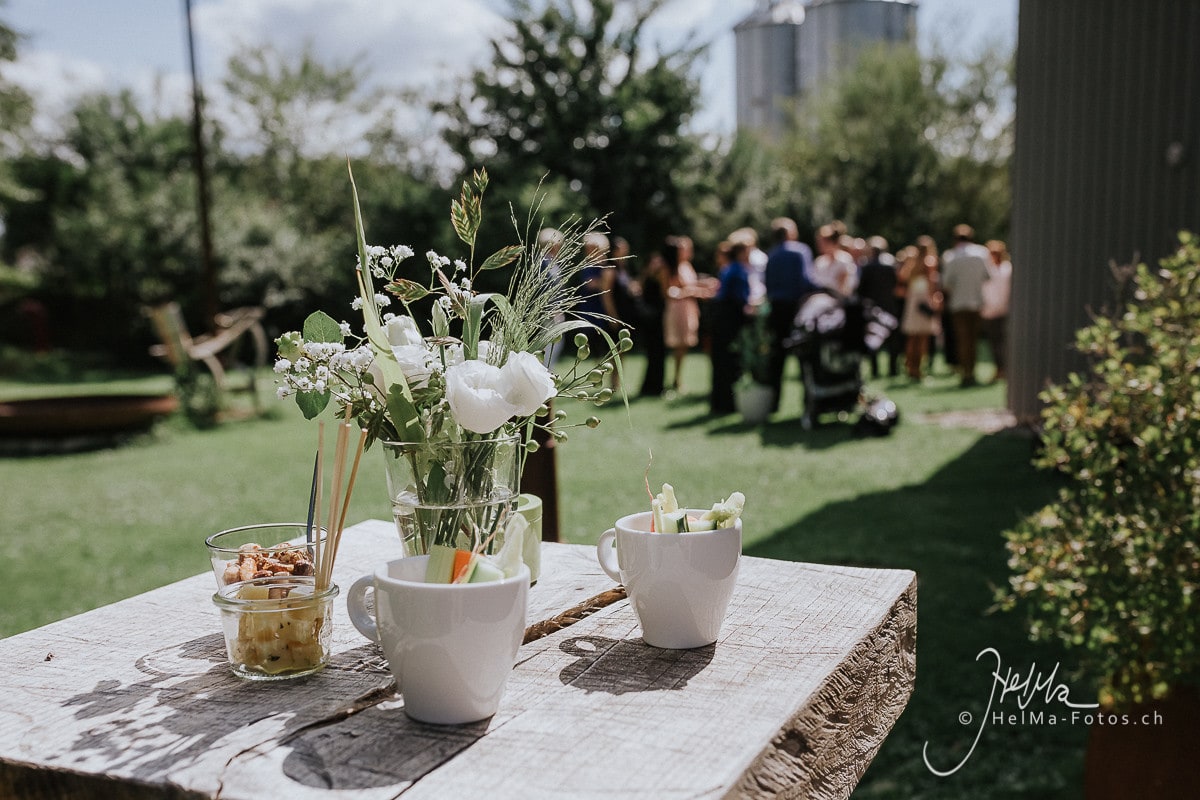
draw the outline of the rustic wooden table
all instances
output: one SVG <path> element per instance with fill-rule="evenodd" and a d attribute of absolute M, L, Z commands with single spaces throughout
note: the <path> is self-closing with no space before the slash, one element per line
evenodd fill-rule
<path fill-rule="evenodd" d="M 209 599 L 216 586 L 208 573 L 0 641 L 0 797 L 43 798 L 106 797 L 329 798 L 336 789 L 356 798 L 552 798 L 847 797 L 907 702 L 915 675 L 916 580 L 913 572 L 820 566 L 746 557 L 719 643 L 687 652 L 646 647 L 624 594 L 599 570 L 592 547 L 545 544 L 542 578 L 530 591 L 529 629 L 499 712 L 487 722 L 447 729 L 409 721 L 379 651 L 349 625 L 343 597 L 335 603 L 335 654 L 331 667 L 310 678 L 272 684 L 242 683 L 228 671 L 217 611 Z M 347 530 L 334 579 L 343 587 L 400 552 L 393 524 L 370 520 Z"/>

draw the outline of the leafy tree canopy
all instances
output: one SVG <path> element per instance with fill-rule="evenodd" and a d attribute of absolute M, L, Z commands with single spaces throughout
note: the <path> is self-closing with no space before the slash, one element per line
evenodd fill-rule
<path fill-rule="evenodd" d="M 590 216 L 611 212 L 610 227 L 635 243 L 656 237 L 682 223 L 684 202 L 674 177 L 694 147 L 683 128 L 698 106 L 698 83 L 690 72 L 701 50 L 692 47 L 666 51 L 643 47 L 646 22 L 663 7 L 665 0 L 618 4 L 615 0 L 550 0 L 544 4 L 511 0 L 508 35 L 493 42 L 491 66 L 475 71 L 454 100 L 435 105 L 447 117 L 446 140 L 468 167 L 487 162 L 497 191 L 514 198 L 513 187 L 529 187 L 549 173 L 561 184 L 555 189 L 573 211 Z"/>

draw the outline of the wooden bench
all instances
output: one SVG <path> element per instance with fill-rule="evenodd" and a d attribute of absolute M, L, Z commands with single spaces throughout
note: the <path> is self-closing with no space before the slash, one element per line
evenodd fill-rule
<path fill-rule="evenodd" d="M 161 343 L 150 347 L 151 354 L 168 362 L 177 371 L 190 370 L 199 362 L 208 369 L 219 392 L 244 391 L 252 394 L 255 410 L 260 409 L 255 376 L 257 370 L 265 365 L 267 357 L 267 338 L 260 322 L 265 313 L 262 307 L 242 307 L 218 314 L 215 319 L 216 333 L 192 337 L 177 302 L 169 302 L 146 310 Z M 253 359 L 247 370 L 247 383 L 237 388 L 230 385 L 222 356 L 230 352 L 246 335 L 250 338 L 253 348 Z"/>
<path fill-rule="evenodd" d="M 335 603 L 333 663 L 314 677 L 276 684 L 241 683 L 228 670 L 210 572 L 0 642 L 0 669 L 6 677 L 0 700 L 0 796 L 26 798 L 103 797 L 338 798 L 647 798 L 843 798 L 849 795 L 909 699 L 915 674 L 916 579 L 910 571 L 835 567 L 746 557 L 719 643 L 689 651 L 658 650 L 642 643 L 630 604 L 596 564 L 594 546 L 544 544 L 542 578 L 530 589 L 529 627 L 499 712 L 491 720 L 467 726 L 437 727 L 409 721 L 377 646 L 362 638 L 348 622 L 343 597 Z M 401 551 L 392 522 L 367 521 L 346 530 L 334 580 L 343 587 Z M 195 541 L 197 567 L 207 564 L 200 540 Z"/>

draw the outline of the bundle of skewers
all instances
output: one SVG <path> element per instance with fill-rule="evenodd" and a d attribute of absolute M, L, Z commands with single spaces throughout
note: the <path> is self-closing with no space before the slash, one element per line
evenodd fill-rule
<path fill-rule="evenodd" d="M 349 452 L 352 427 L 348 420 L 338 424 L 333 457 L 330 497 L 324 538 L 316 526 L 321 515 L 326 468 L 325 463 L 325 423 L 321 420 L 318 425 L 318 442 L 315 460 L 306 532 L 314 554 L 315 592 L 321 592 L 332 583 L 333 569 L 368 432 L 361 428 L 352 455 L 352 465 L 342 495 L 342 484 Z"/>

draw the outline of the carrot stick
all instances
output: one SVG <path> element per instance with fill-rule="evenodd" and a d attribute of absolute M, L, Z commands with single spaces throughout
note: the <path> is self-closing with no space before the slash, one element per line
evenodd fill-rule
<path fill-rule="evenodd" d="M 451 576 L 451 583 L 458 583 L 465 573 L 471 561 L 473 555 L 472 551 L 456 550 L 455 553 Z"/>

